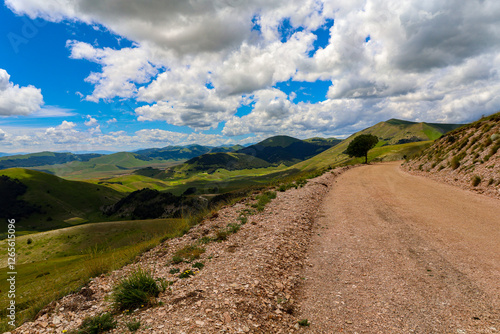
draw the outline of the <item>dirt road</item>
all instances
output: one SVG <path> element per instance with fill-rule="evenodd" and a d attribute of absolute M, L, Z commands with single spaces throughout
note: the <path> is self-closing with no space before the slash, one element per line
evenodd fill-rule
<path fill-rule="evenodd" d="M 304 271 L 304 285 L 299 294 L 300 305 L 297 316 L 312 323 L 304 332 L 328 333 L 500 333 L 500 201 L 482 196 L 424 178 L 410 175 L 399 169 L 399 163 L 386 163 L 355 168 L 340 176 L 325 200 L 318 221 L 318 227 L 308 255 L 310 264 Z"/>

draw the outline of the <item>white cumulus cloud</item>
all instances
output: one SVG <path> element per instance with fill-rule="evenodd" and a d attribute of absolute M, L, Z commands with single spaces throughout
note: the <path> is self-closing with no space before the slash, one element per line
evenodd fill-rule
<path fill-rule="evenodd" d="M 0 68 L 0 116 L 29 115 L 39 110 L 43 104 L 43 97 L 40 90 L 30 85 L 26 87 L 21 87 L 10 82 L 10 76 L 6 70 Z"/>

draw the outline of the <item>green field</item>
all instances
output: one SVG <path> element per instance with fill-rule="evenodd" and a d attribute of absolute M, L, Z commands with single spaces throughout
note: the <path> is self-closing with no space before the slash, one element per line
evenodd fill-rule
<path fill-rule="evenodd" d="M 16 268 L 17 273 L 16 290 L 17 317 L 20 323 L 24 319 L 32 317 L 44 306 L 54 299 L 76 290 L 83 286 L 89 278 L 120 267 L 132 261 L 137 255 L 159 243 L 160 239 L 182 235 L 189 227 L 188 221 L 180 219 L 160 219 L 156 220 L 108 222 L 89 224 L 17 237 L 16 250 L 18 256 Z M 0 291 L 8 291 L 6 260 L 3 256 L 0 265 Z M 0 299 L 1 317 L 4 321 L 8 301 L 7 294 L 2 293 Z M 6 255 L 6 241 L 2 240 L 0 244 L 0 250 Z M 7 329 L 1 325 L 0 329 Z"/>

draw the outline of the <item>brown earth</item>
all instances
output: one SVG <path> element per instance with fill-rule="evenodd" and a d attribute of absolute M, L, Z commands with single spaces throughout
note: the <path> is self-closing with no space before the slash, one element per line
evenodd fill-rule
<path fill-rule="evenodd" d="M 312 324 L 301 331 L 315 333 L 495 333 L 500 330 L 500 206 L 498 200 L 404 172 L 399 167 L 399 163 L 386 163 L 352 169 L 339 177 L 325 198 L 308 254 L 310 266 L 306 266 L 302 274 L 305 280 L 297 298 L 300 302 L 297 314 L 298 319 L 308 319 Z"/>

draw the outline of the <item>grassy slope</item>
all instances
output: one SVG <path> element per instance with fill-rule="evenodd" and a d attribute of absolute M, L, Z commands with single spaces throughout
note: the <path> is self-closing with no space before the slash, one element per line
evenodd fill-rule
<path fill-rule="evenodd" d="M 86 221 L 94 222 L 104 219 L 99 210 L 99 206 L 110 204 L 116 201 L 123 196 L 123 195 L 112 189 L 101 185 L 95 185 L 87 182 L 71 181 L 65 180 L 56 176 L 33 170 L 18 168 L 12 168 L 13 169 L 0 170 L 0 175 L 4 175 L 18 179 L 28 187 L 28 191 L 21 198 L 35 205 L 40 206 L 45 213 L 32 215 L 29 219 L 20 220 L 17 230 L 44 230 L 67 226 L 71 225 L 72 221 L 64 222 L 70 219 L 78 217 Z M 47 220 L 49 216 L 52 220 Z M 82 220 L 72 220 L 82 222 Z"/>
<path fill-rule="evenodd" d="M 409 167 L 437 174 L 445 175 L 450 179 L 457 181 L 466 183 L 471 181 L 475 176 L 480 177 L 482 181 L 477 189 L 486 190 L 490 190 L 496 187 L 500 184 L 500 177 L 498 177 L 498 160 L 500 149 L 500 112 L 499 112 L 476 121 L 449 132 L 438 140 L 431 146 L 419 155 L 414 157 L 409 163 Z"/>
<path fill-rule="evenodd" d="M 81 287 L 93 274 L 118 268 L 131 261 L 136 255 L 158 243 L 162 237 L 173 237 L 182 234 L 188 227 L 187 222 L 179 219 L 161 219 L 156 220 L 113 222 L 90 224 L 30 235 L 17 238 L 18 263 L 16 267 L 17 273 L 16 288 L 16 308 L 18 320 L 33 316 L 42 307 L 58 296 L 62 296 Z M 0 313 L 2 322 L 5 318 L 5 308 L 8 302 L 7 294 L 0 294 Z M 7 291 L 6 270 L 2 269 L 0 273 L 0 291 Z M 5 252 L 6 245 L 4 241 L 0 241 L 0 251 Z M 2 256 L 1 268 L 5 267 L 5 258 Z M 28 244 L 28 238 L 33 241 Z"/>

